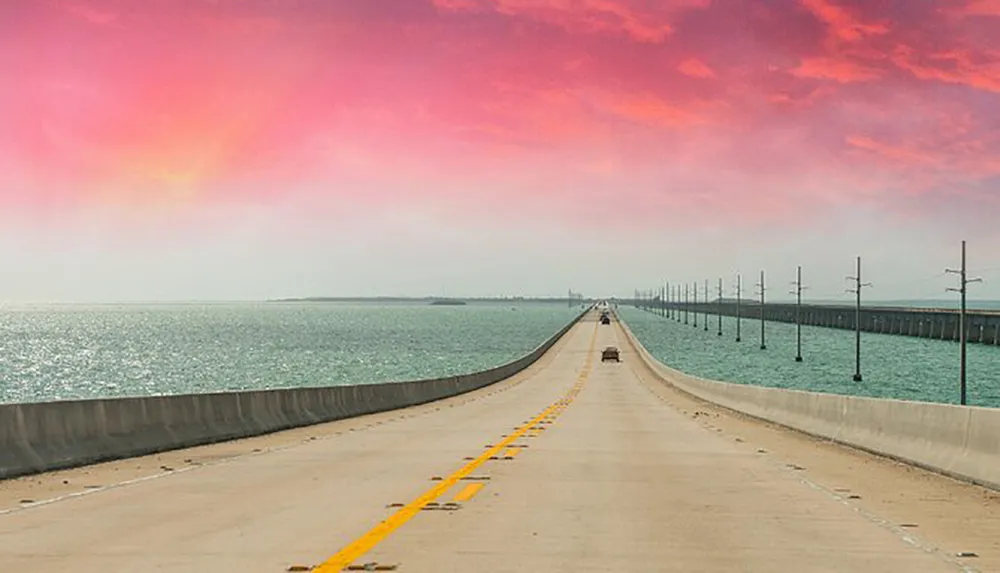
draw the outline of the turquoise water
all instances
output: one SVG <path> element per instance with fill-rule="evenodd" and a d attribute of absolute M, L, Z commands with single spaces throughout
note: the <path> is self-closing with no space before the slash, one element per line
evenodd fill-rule
<path fill-rule="evenodd" d="M 6 307 L 0 310 L 0 402 L 28 402 L 101 397 L 155 395 L 253 389 L 376 383 L 438 377 L 487 369 L 521 357 L 568 323 L 581 310 L 562 304 L 529 303 L 432 306 L 424 304 L 236 303 L 232 304 L 187 304 Z"/>
<path fill-rule="evenodd" d="M 803 326 L 802 333 L 804 362 L 794 362 L 796 351 L 795 324 L 766 322 L 766 350 L 760 350 L 760 321 L 744 318 L 742 324 L 742 342 L 735 343 L 735 318 L 723 317 L 723 337 L 717 336 L 718 317 L 709 314 L 709 332 L 704 331 L 703 316 L 699 315 L 699 329 L 637 309 L 622 306 L 619 314 L 647 349 L 662 362 L 689 374 L 710 379 L 772 387 L 864 396 L 944 403 L 959 403 L 959 343 L 909 337 L 861 333 L 863 382 L 852 381 L 855 367 L 855 336 L 854 331 Z M 968 368 L 968 404 L 1000 408 L 1000 347 L 975 344 L 967 346 Z"/>

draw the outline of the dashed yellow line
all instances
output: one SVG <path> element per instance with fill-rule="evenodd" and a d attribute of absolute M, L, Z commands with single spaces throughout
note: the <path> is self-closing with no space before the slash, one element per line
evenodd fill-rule
<path fill-rule="evenodd" d="M 457 502 L 464 502 L 471 499 L 481 490 L 486 486 L 482 483 L 474 483 L 468 485 L 457 494 L 454 496 L 453 500 Z"/>
<path fill-rule="evenodd" d="M 535 418 L 524 425 L 499 443 L 488 449 L 479 456 L 400 509 L 366 533 L 336 553 L 313 570 L 319 573 L 338 573 L 357 558 L 365 554 L 393 532 L 414 517 L 422 508 L 442 495 L 464 477 L 468 476 L 479 467 L 524 434 L 530 427 L 543 419 L 556 406 L 552 405 Z"/>
<path fill-rule="evenodd" d="M 312 570 L 318 573 L 339 573 L 354 561 L 369 551 L 392 533 L 414 517 L 427 505 L 444 494 L 457 483 L 531 430 L 537 436 L 538 429 L 534 429 L 543 421 L 565 409 L 582 388 L 584 379 L 578 381 L 562 399 L 558 400 L 546 408 L 538 415 L 458 470 L 439 482 L 433 487 L 403 507 Z M 597 324 L 591 338 L 584 371 L 589 373 L 596 341 Z M 470 484 L 456 495 L 456 499 L 467 492 L 470 498 L 483 488 L 483 484 Z"/>

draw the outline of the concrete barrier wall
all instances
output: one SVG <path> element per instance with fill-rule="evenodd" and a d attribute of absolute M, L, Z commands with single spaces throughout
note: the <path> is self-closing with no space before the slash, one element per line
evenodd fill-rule
<path fill-rule="evenodd" d="M 483 372 L 419 381 L 346 386 L 193 394 L 168 396 L 100 399 L 0 405 L 0 479 L 268 433 L 291 428 L 412 406 L 476 390 L 515 375 L 539 359 L 585 315 L 585 311 L 526 356 L 512 362 Z"/>
<path fill-rule="evenodd" d="M 652 356 L 622 322 L 628 340 L 640 357 L 664 382 L 698 398 L 755 417 L 964 480 L 1000 490 L 1000 409 L 902 401 L 779 389 L 707 380 L 688 375 L 668 367 Z"/>

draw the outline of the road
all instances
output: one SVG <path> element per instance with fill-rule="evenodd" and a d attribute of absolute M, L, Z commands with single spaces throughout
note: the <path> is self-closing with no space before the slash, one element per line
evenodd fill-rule
<path fill-rule="evenodd" d="M 838 489 L 827 483 L 844 464 L 832 462 L 864 455 L 827 444 L 817 443 L 692 402 L 653 379 L 628 346 L 618 325 L 598 326 L 594 315 L 578 325 L 537 364 L 510 380 L 471 394 L 428 405 L 251 439 L 0 483 L 0 571 L 277 573 L 298 566 L 326 573 L 364 564 L 407 572 L 474 571 L 581 571 L 926 572 L 997 570 L 998 498 L 976 488 L 870 459 Z M 919 512 L 927 540 L 892 514 L 906 508 Z M 948 490 L 952 503 L 923 512 L 917 498 Z M 600 363 L 599 352 L 606 344 L 622 347 L 624 363 Z M 977 559 L 954 558 L 958 538 L 975 546 Z M 783 456 L 816 456 L 814 468 L 785 463 Z M 979 532 L 959 538 L 952 532 L 957 521 Z M 856 500 L 843 492 L 875 487 Z M 869 480 L 876 474 L 889 481 L 874 487 Z M 877 506 L 880 496 L 897 504 Z"/>

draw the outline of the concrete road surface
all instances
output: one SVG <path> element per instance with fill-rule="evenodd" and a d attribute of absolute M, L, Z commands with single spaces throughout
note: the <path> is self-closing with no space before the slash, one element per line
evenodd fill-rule
<path fill-rule="evenodd" d="M 617 325 L 598 326 L 594 315 L 573 329 L 540 363 L 515 378 L 479 392 L 430 405 L 277 434 L 239 442 L 192 449 L 154 458 L 180 467 L 135 475 L 155 459 L 128 460 L 0 484 L 0 549 L 0 571 L 277 573 L 298 567 L 328 572 L 363 566 L 404 572 L 481 571 L 575 571 L 933 572 L 974 570 L 978 562 L 954 558 L 953 548 L 942 548 L 800 476 L 805 469 L 782 465 L 756 445 L 733 439 L 664 398 L 664 387 L 642 368 Z M 623 363 L 600 363 L 600 349 L 613 344 L 623 349 Z M 968 506 L 969 519 L 986 519 L 994 507 Z M 97 486 L 62 492 L 58 482 L 89 482 Z M 993 556 L 986 540 L 978 540 L 981 559 Z"/>

